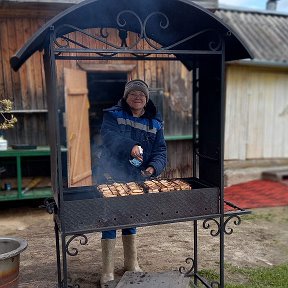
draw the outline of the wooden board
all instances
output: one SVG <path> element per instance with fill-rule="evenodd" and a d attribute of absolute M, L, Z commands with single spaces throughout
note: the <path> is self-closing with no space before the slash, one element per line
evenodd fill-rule
<path fill-rule="evenodd" d="M 260 67 L 234 66 L 230 65 L 227 70 L 227 80 L 225 134 L 225 160 L 239 160 L 288 157 L 287 133 L 288 115 L 288 104 L 287 91 L 288 87 L 287 72 L 280 69 L 269 69 Z"/>
<path fill-rule="evenodd" d="M 90 145 L 89 118 L 88 114 L 89 106 L 87 84 L 86 73 L 82 71 L 65 68 L 64 70 L 65 92 L 65 105 L 67 137 L 68 159 L 68 186 L 71 187 L 92 185 L 91 156 Z"/>
<path fill-rule="evenodd" d="M 264 171 L 262 174 L 262 179 L 267 180 L 275 181 L 279 182 L 286 181 L 288 180 L 288 169 L 280 170 L 268 171 Z"/>

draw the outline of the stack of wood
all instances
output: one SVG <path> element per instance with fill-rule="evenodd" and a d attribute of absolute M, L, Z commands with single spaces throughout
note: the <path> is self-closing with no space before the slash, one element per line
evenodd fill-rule
<path fill-rule="evenodd" d="M 115 197 L 119 196 L 136 195 L 142 194 L 144 193 L 144 189 L 141 187 L 135 182 L 121 183 L 116 183 L 116 182 L 112 184 L 102 184 L 96 187 L 101 192 L 102 192 L 104 197 Z"/>
<path fill-rule="evenodd" d="M 190 190 L 193 188 L 188 183 L 182 180 L 178 179 L 172 180 L 167 180 L 164 179 L 160 180 L 146 180 L 144 183 L 144 185 L 148 192 L 151 193 L 166 192 L 173 191 L 186 190 Z"/>

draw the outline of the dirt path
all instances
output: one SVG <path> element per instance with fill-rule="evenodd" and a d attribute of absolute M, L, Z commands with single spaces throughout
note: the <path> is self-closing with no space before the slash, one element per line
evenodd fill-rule
<path fill-rule="evenodd" d="M 234 229 L 233 234 L 225 237 L 225 262 L 234 266 L 249 267 L 261 266 L 268 267 L 287 262 L 288 256 L 288 248 L 287 244 L 288 234 L 288 206 L 266 209 L 254 209 L 252 215 L 243 216 L 241 224 L 236 227 L 231 220 L 229 227 Z M 26 251 L 21 254 L 21 269 L 20 288 L 37 288 L 53 287 L 57 280 L 54 234 L 52 216 L 34 206 L 13 208 L 1 208 L 0 217 L 0 235 L 19 237 L 27 240 L 29 246 Z M 193 254 L 193 222 L 180 223 L 138 228 L 138 249 L 140 266 L 146 271 L 165 271 L 174 270 L 185 264 L 185 259 Z M 69 248 L 76 247 L 79 251 L 78 256 L 68 257 L 71 277 L 84 287 L 96 287 L 96 283 L 99 278 L 101 254 L 100 245 L 100 233 L 88 234 L 88 244 L 84 246 L 79 245 L 79 239 L 73 241 Z M 210 232 L 217 227 L 212 225 L 208 230 L 202 228 L 202 221 L 198 221 L 199 245 L 199 269 L 218 269 L 219 257 L 219 237 L 211 237 Z M 116 249 L 116 274 L 121 275 L 122 271 L 122 246 L 119 232 Z"/>

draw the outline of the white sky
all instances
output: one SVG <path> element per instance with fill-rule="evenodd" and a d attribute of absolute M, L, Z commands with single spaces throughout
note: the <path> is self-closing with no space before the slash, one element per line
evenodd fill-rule
<path fill-rule="evenodd" d="M 223 4 L 231 6 L 235 6 L 239 7 L 255 9 L 262 10 L 266 9 L 266 6 L 267 0 L 219 0 L 219 5 Z M 277 3 L 277 11 L 286 12 L 284 13 L 288 12 L 288 0 L 279 0 Z"/>

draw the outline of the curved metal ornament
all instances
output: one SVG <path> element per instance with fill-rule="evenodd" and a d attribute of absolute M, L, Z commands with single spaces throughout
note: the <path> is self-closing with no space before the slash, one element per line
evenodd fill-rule
<path fill-rule="evenodd" d="M 239 226 L 241 223 L 241 218 L 237 215 L 231 215 L 233 216 L 229 216 L 224 222 L 224 230 L 225 234 L 230 235 L 234 232 L 233 228 L 227 227 L 227 225 L 230 221 L 231 220 L 234 218 L 237 218 L 235 219 L 234 219 L 233 223 L 235 226 Z"/>
<path fill-rule="evenodd" d="M 138 35 L 138 39 L 136 39 L 136 41 L 130 45 L 125 48 L 127 49 L 131 49 L 137 46 L 137 44 L 139 44 L 143 37 L 143 30 L 144 32 L 143 24 L 141 19 L 134 11 L 130 10 L 124 10 L 120 12 L 119 12 L 116 19 L 118 27 L 122 29 L 126 27 L 124 26 L 127 26 L 127 22 L 124 17 L 124 14 L 133 15 L 137 20 L 139 24 L 140 28 L 140 32 Z"/>
<path fill-rule="evenodd" d="M 165 49 L 168 50 L 176 47 L 180 45 L 181 44 L 183 44 L 196 37 L 206 33 L 213 32 L 217 35 L 218 40 L 218 44 L 216 41 L 210 41 L 208 44 L 208 46 L 211 51 L 220 51 L 220 48 L 222 48 L 222 43 L 221 38 L 219 34 L 216 30 L 210 29 L 206 29 L 201 31 L 187 37 L 169 46 L 164 47 L 161 49 Z"/>
<path fill-rule="evenodd" d="M 239 226 L 241 223 L 241 218 L 237 215 L 232 215 L 225 219 L 223 227 L 224 227 L 224 232 L 226 235 L 230 235 L 234 232 L 233 228 L 227 227 L 229 223 L 232 219 L 234 219 L 233 223 L 235 226 Z M 217 226 L 217 230 L 213 229 L 210 231 L 210 235 L 214 237 L 219 235 L 220 231 L 220 222 L 213 218 L 208 218 L 203 221 L 203 228 L 205 229 L 209 229 L 210 227 L 210 223 L 207 222 L 214 222 Z"/>
<path fill-rule="evenodd" d="M 115 49 L 119 49 L 122 47 L 114 44 L 106 40 L 106 39 L 109 35 L 107 30 L 105 34 L 104 29 L 106 28 L 100 28 L 100 33 L 101 37 L 97 36 L 98 35 L 93 35 L 87 32 L 86 31 L 75 26 L 70 24 L 64 24 L 56 28 L 54 31 L 54 44 L 60 48 L 64 48 L 68 47 L 70 43 L 72 43 L 79 46 L 83 48 L 89 49 L 89 47 L 83 45 L 83 44 L 64 36 L 60 33 L 61 29 L 65 31 L 65 29 L 66 29 L 77 32 L 93 39 L 111 47 Z M 59 39 L 59 38 L 66 41 L 66 44 L 63 44 L 59 43 L 57 39 Z M 59 36 L 56 35 L 60 34 L 59 35 Z"/>
<path fill-rule="evenodd" d="M 203 221 L 203 227 L 204 229 L 208 229 L 210 228 L 210 224 L 208 223 L 209 221 L 214 222 L 217 226 L 217 230 L 212 229 L 210 232 L 210 235 L 214 237 L 219 235 L 220 231 L 220 224 L 216 219 L 212 218 L 208 218 Z"/>
<path fill-rule="evenodd" d="M 212 283 L 210 284 L 212 288 L 220 288 L 220 283 L 216 281 L 212 281 L 214 282 L 210 282 Z"/>
<path fill-rule="evenodd" d="M 78 284 L 68 284 L 68 288 L 80 288 L 80 285 Z"/>
<path fill-rule="evenodd" d="M 100 28 L 100 34 L 102 38 L 108 38 L 109 34 L 109 33 L 107 29 L 108 28 Z"/>
<path fill-rule="evenodd" d="M 43 206 L 39 206 L 42 207 L 44 207 L 49 214 L 51 214 L 56 213 L 57 209 L 57 206 L 54 200 L 55 199 L 47 198 L 44 201 L 44 202 Z"/>
<path fill-rule="evenodd" d="M 151 47 L 158 51 L 159 47 L 155 46 L 150 40 L 150 38 L 148 38 L 146 30 L 147 24 L 147 23 L 153 16 L 157 15 L 162 17 L 164 21 L 163 22 L 160 20 L 159 26 L 161 29 L 165 29 L 168 28 L 169 24 L 169 20 L 167 16 L 164 13 L 160 12 L 154 12 L 150 14 L 149 14 L 144 21 L 143 28 L 143 32 L 145 40 L 149 45 Z"/>
<path fill-rule="evenodd" d="M 148 45 L 156 50 L 160 49 L 152 43 L 148 37 L 146 31 L 147 23 L 152 17 L 156 15 L 160 15 L 163 18 L 164 22 L 160 21 L 159 26 L 160 28 L 165 29 L 169 26 L 169 20 L 167 16 L 164 13 L 160 12 L 153 12 L 148 15 L 143 22 L 141 19 L 134 11 L 130 10 L 125 10 L 120 12 L 117 16 L 117 24 L 120 28 L 124 29 L 126 25 L 127 27 L 127 22 L 125 19 L 123 14 L 130 14 L 134 16 L 137 20 L 139 24 L 140 31 L 141 32 L 137 34 L 137 39 L 135 42 L 128 46 L 126 46 L 127 49 L 131 49 L 137 46 L 143 38 L 148 44 Z M 133 53 L 131 54 L 137 57 L 146 57 L 150 55 L 149 53 L 147 54 L 141 54 Z"/>
<path fill-rule="evenodd" d="M 179 271 L 182 275 L 183 273 L 185 277 L 189 277 L 193 275 L 194 273 L 194 259 L 193 259 L 190 257 L 188 257 L 185 261 L 188 265 L 192 263 L 192 265 L 190 269 L 188 270 L 183 266 L 179 267 Z"/>
<path fill-rule="evenodd" d="M 211 38 L 215 40 L 207 40 L 207 48 L 211 51 L 220 51 L 222 48 L 222 38 L 220 34 L 213 29 L 206 29 L 198 32 L 192 35 L 190 35 L 174 43 L 172 43 L 166 46 L 155 45 L 152 40 L 148 37 L 149 33 L 149 23 L 151 23 L 151 19 L 157 17 L 158 24 L 153 23 L 153 34 L 155 34 L 155 25 L 159 25 L 159 33 L 168 28 L 170 24 L 169 18 L 163 13 L 159 11 L 151 12 L 143 21 L 137 13 L 131 10 L 123 10 L 117 14 L 116 19 L 115 28 L 126 32 L 130 31 L 132 25 L 134 32 L 139 24 L 138 31 L 140 32 L 135 32 L 137 36 L 135 41 L 129 45 L 127 44 L 126 40 L 119 36 L 120 41 L 120 45 L 111 42 L 107 40 L 109 35 L 108 29 L 104 27 L 100 28 L 99 36 L 89 33 L 85 30 L 70 24 L 64 24 L 58 27 L 54 31 L 54 43 L 57 47 L 68 51 L 61 51 L 60 54 L 67 52 L 73 52 L 73 48 L 70 47 L 70 44 L 80 47 L 88 51 L 90 48 L 79 42 L 76 40 L 63 35 L 69 34 L 71 31 L 80 33 L 111 48 L 111 49 L 108 53 L 98 52 L 93 49 L 95 54 L 105 57 L 106 56 L 112 57 L 123 51 L 129 53 L 129 50 L 137 49 L 137 45 L 143 40 L 152 48 L 150 53 L 140 54 L 133 52 L 131 55 L 144 58 L 152 54 L 154 50 L 158 51 L 176 49 L 181 45 L 204 34 L 211 33 Z M 137 20 L 135 24 L 134 20 L 131 24 L 128 21 L 130 16 Z"/>
<path fill-rule="evenodd" d="M 78 284 L 71 284 L 72 280 L 71 278 L 67 278 L 67 283 L 68 281 L 67 286 L 64 286 L 64 282 L 62 280 L 61 284 L 61 288 L 67 288 L 65 287 L 72 288 L 80 288 L 80 285 Z"/>
<path fill-rule="evenodd" d="M 79 238 L 83 238 L 79 240 L 80 245 L 86 245 L 88 243 L 88 239 L 86 235 L 80 234 L 82 235 L 75 235 L 70 238 L 67 242 L 66 245 L 66 250 L 67 254 L 71 256 L 75 256 L 79 253 L 78 249 L 73 247 L 73 248 L 69 250 L 69 246 L 73 240 L 79 237 Z"/>

